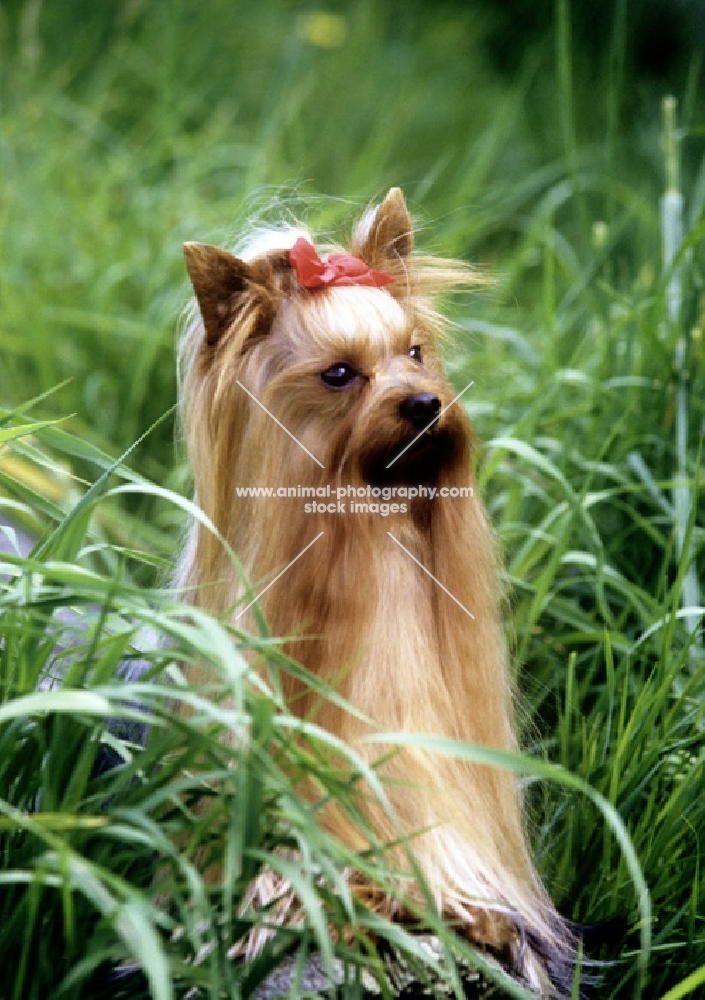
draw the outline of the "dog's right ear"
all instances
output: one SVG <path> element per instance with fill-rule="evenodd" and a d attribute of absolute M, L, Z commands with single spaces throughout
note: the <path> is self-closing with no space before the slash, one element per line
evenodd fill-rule
<path fill-rule="evenodd" d="M 413 225 L 401 188 L 392 188 L 379 206 L 368 211 L 359 222 L 353 235 L 352 253 L 359 257 L 372 267 L 384 270 L 397 264 L 409 256 L 413 247 Z"/>
<path fill-rule="evenodd" d="M 188 241 L 183 247 L 187 269 L 196 295 L 204 326 L 206 343 L 210 346 L 217 344 L 236 320 L 250 320 L 243 331 L 243 341 L 255 331 L 266 332 L 274 316 L 274 289 L 271 283 L 271 268 L 256 267 L 215 246 Z"/>

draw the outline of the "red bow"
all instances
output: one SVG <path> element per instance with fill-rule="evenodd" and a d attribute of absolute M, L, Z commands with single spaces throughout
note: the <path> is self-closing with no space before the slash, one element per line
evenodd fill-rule
<path fill-rule="evenodd" d="M 380 287 L 396 281 L 391 275 L 371 269 L 364 261 L 352 256 L 341 254 L 331 254 L 326 262 L 322 261 L 311 243 L 300 236 L 289 252 L 289 259 L 296 272 L 300 285 L 307 288 L 326 286 L 346 286 L 355 285 Z"/>

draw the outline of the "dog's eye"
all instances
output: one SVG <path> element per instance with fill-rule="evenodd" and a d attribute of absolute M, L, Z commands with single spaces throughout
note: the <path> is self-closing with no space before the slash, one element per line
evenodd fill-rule
<path fill-rule="evenodd" d="M 420 345 L 413 345 L 408 352 L 408 356 L 417 362 L 422 363 L 422 353 Z"/>
<path fill-rule="evenodd" d="M 350 365 L 346 363 L 338 363 L 333 365 L 321 373 L 321 378 L 325 385 L 334 389 L 341 389 L 346 387 L 352 383 L 358 376 L 358 372 Z"/>

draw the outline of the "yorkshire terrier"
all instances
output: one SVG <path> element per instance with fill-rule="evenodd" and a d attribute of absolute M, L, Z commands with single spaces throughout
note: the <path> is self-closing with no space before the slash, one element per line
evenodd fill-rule
<path fill-rule="evenodd" d="M 240 257 L 212 246 L 189 242 L 183 249 L 201 315 L 186 332 L 181 345 L 182 417 L 198 503 L 234 551 L 252 581 L 274 581 L 258 599 L 274 635 L 311 634 L 286 649 L 312 673 L 328 681 L 357 712 L 351 713 L 332 700 L 321 703 L 294 678 L 284 680 L 292 711 L 303 718 L 315 708 L 315 721 L 375 761 L 380 745 L 359 740 L 374 731 L 438 736 L 516 751 L 512 687 L 501 620 L 503 598 L 496 544 L 476 489 L 471 460 L 475 437 L 464 408 L 444 377 L 438 346 L 446 325 L 432 303 L 439 292 L 478 283 L 477 273 L 463 263 L 415 254 L 411 220 L 401 191 L 396 188 L 355 227 L 349 252 L 326 246 L 327 259 L 320 258 L 308 235 L 291 229 L 260 234 Z M 513 974 L 543 996 L 564 996 L 574 951 L 571 933 L 551 903 L 532 864 L 526 836 L 521 792 L 514 773 L 414 746 L 399 750 L 383 768 L 396 822 L 381 808 L 369 814 L 381 843 L 398 843 L 401 826 L 442 914 L 461 924 L 469 941 L 500 958 Z M 219 538 L 196 523 L 185 547 L 176 579 L 201 607 L 243 621 L 244 585 Z M 352 848 L 365 849 L 364 839 L 350 821 L 332 813 L 327 822 Z M 402 847 L 389 848 L 400 869 L 408 865 Z M 270 497 L 243 495 L 256 487 L 272 488 Z"/>

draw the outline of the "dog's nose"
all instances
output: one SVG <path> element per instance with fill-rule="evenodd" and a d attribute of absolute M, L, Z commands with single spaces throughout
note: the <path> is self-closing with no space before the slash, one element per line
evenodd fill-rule
<path fill-rule="evenodd" d="M 434 394 L 430 392 L 421 392 L 404 398 L 399 405 L 400 416 L 412 424 L 415 429 L 419 430 L 430 424 L 438 414 L 441 407 L 440 399 Z"/>

